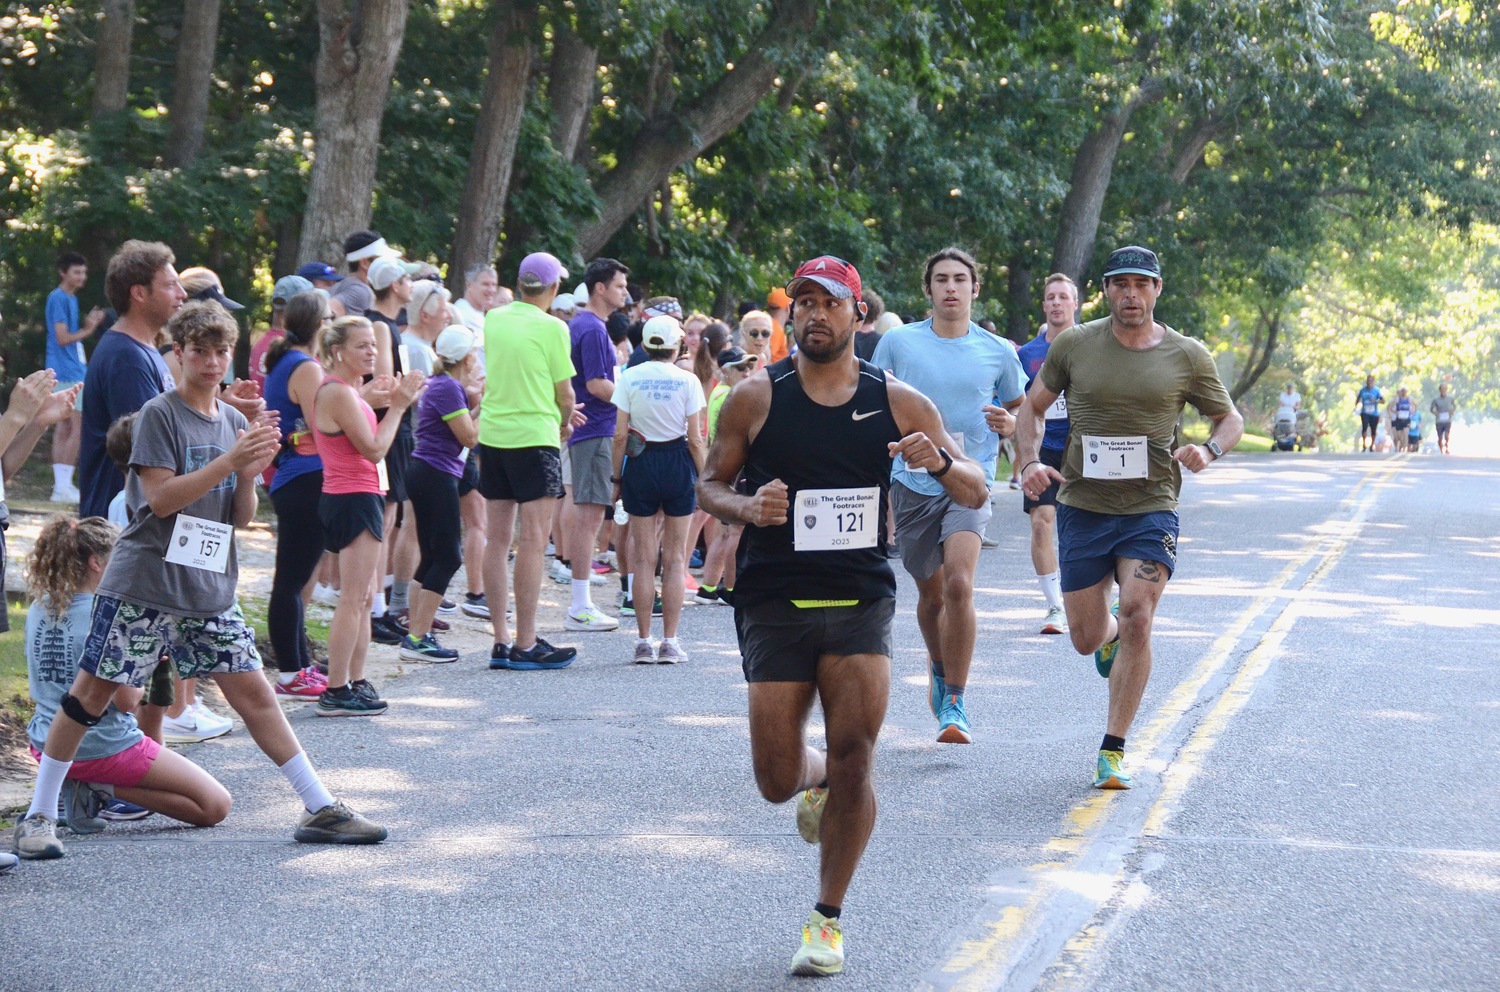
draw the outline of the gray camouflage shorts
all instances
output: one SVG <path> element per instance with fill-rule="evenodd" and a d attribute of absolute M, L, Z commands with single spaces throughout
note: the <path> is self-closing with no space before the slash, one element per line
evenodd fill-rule
<path fill-rule="evenodd" d="M 91 616 L 91 625 L 79 668 L 107 681 L 141 687 L 166 653 L 181 679 L 262 670 L 253 630 L 247 626 L 237 601 L 227 613 L 211 618 L 185 617 L 96 594 Z"/>

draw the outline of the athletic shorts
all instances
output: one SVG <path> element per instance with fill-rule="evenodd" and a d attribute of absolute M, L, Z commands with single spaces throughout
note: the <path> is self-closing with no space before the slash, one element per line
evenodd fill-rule
<path fill-rule="evenodd" d="M 1402 419 L 1398 420 L 1393 420 L 1391 425 L 1392 429 L 1392 434 L 1397 437 L 1402 436 L 1409 430 L 1410 423 L 1409 419 Z"/>
<path fill-rule="evenodd" d="M 478 489 L 480 476 L 479 459 L 475 451 L 471 450 L 464 460 L 464 467 L 459 482 L 459 494 L 461 499 L 470 492 Z"/>
<path fill-rule="evenodd" d="M 560 498 L 563 494 L 560 466 L 560 453 L 558 447 L 497 448 L 481 445 L 478 450 L 481 459 L 479 489 L 485 500 L 499 500 L 525 503 L 544 498 Z"/>
<path fill-rule="evenodd" d="M 1056 506 L 1060 483 L 1054 479 L 1035 501 L 1023 493 L 1023 511 L 1029 515 L 1037 506 Z M 1045 465 L 1061 472 L 1065 449 L 1050 449 L 1043 447 L 1039 453 L 1039 460 Z"/>
<path fill-rule="evenodd" d="M 991 518 L 992 511 L 988 501 L 976 510 L 956 504 L 946 493 L 934 496 L 918 493 L 893 480 L 890 487 L 890 497 L 895 519 L 896 540 L 904 568 L 917 580 L 924 581 L 936 573 L 943 563 L 943 543 L 954 534 L 967 531 L 983 537 L 985 526 Z"/>
<path fill-rule="evenodd" d="M 801 608 L 786 600 L 770 600 L 735 607 L 735 624 L 746 682 L 816 682 L 819 661 L 824 655 L 842 656 L 869 654 L 891 657 L 891 627 L 895 609 L 894 597 L 861 601 L 853 606 Z"/>
<path fill-rule="evenodd" d="M 573 500 L 576 505 L 609 506 L 613 504 L 613 485 L 611 481 L 613 436 L 581 440 L 568 446 L 567 451 L 572 468 L 571 472 Z"/>
<path fill-rule="evenodd" d="M 663 447 L 651 447 L 629 458 L 623 469 L 621 488 L 622 502 L 627 513 L 633 516 L 652 517 L 660 510 L 670 517 L 690 516 L 696 508 L 697 473 L 686 440 Z"/>
<path fill-rule="evenodd" d="M 1449 423 L 1438 423 L 1436 426 L 1436 432 L 1439 438 L 1444 438 L 1448 436 L 1451 426 L 1451 422 Z"/>
<path fill-rule="evenodd" d="M 1067 593 L 1090 588 L 1114 573 L 1117 559 L 1135 559 L 1157 562 L 1165 566 L 1170 573 L 1175 571 L 1178 530 L 1178 514 L 1174 511 L 1161 511 L 1131 515 L 1102 514 L 1059 503 L 1057 510 L 1057 529 L 1062 592 Z"/>
<path fill-rule="evenodd" d="M 1379 414 L 1365 414 L 1361 413 L 1361 435 L 1367 433 L 1373 436 L 1377 433 L 1379 418 Z"/>
<path fill-rule="evenodd" d="M 406 486 L 406 478 L 412 450 L 415 444 L 414 436 L 403 427 L 397 433 L 385 457 L 386 470 L 388 483 L 385 499 L 387 503 L 405 503 L 409 498 Z"/>
<path fill-rule="evenodd" d="M 140 741 L 117 754 L 97 759 L 73 761 L 65 777 L 71 780 L 107 785 L 118 788 L 134 788 L 141 783 L 161 752 L 161 745 L 149 737 L 143 737 Z M 29 744 L 32 757 L 39 762 L 42 753 Z"/>
<path fill-rule="evenodd" d="M 320 495 L 318 510 L 323 529 L 325 550 L 335 553 L 342 551 L 367 531 L 379 541 L 383 541 L 385 504 L 379 493 L 327 494 Z"/>
<path fill-rule="evenodd" d="M 166 653 L 182 680 L 212 675 L 261 671 L 262 663 L 255 646 L 254 633 L 245 622 L 237 601 L 226 614 L 209 618 L 185 617 L 95 594 L 90 630 L 79 665 L 80 669 L 107 681 L 141 687 Z"/>

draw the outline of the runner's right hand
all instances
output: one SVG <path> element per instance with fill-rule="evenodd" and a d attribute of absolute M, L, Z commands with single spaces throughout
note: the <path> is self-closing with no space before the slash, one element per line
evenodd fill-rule
<path fill-rule="evenodd" d="M 1039 461 L 1032 461 L 1020 475 L 1020 483 L 1024 494 L 1034 500 L 1039 498 L 1053 482 L 1062 483 L 1065 479 L 1058 470 Z"/>
<path fill-rule="evenodd" d="M 788 488 L 781 480 L 775 479 L 760 487 L 752 498 L 752 505 L 750 511 L 746 516 L 749 523 L 761 527 L 777 526 L 786 523 L 788 517 L 787 512 L 789 507 Z"/>

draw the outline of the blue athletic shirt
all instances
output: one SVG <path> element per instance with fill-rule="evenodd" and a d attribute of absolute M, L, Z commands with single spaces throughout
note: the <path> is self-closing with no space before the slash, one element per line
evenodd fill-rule
<path fill-rule="evenodd" d="M 1383 398 L 1380 390 L 1375 387 L 1365 387 L 1359 391 L 1357 401 L 1362 415 L 1373 416 L 1379 413 L 1378 404 Z"/>
<path fill-rule="evenodd" d="M 1421 414 L 1420 410 L 1414 408 L 1411 413 L 1409 426 L 1408 430 L 1411 437 L 1420 437 L 1422 432 L 1421 427 Z"/>
<path fill-rule="evenodd" d="M 1411 399 L 1407 398 L 1399 398 L 1390 405 L 1390 416 L 1393 421 L 1409 420 L 1416 409 L 1415 405 Z"/>
<path fill-rule="evenodd" d="M 47 297 L 45 312 L 46 342 L 45 356 L 46 366 L 55 372 L 59 383 L 83 382 L 86 374 L 86 362 L 82 341 L 76 341 L 66 346 L 58 343 L 55 331 L 56 323 L 63 323 L 70 333 L 77 333 L 80 325 L 79 305 L 76 297 L 57 287 Z"/>
<path fill-rule="evenodd" d="M 1008 403 L 1023 397 L 1025 376 L 1015 348 L 1007 341 L 993 335 L 971 321 L 967 334 L 958 338 L 939 338 L 930 319 L 893 329 L 881 337 L 872 362 L 930 398 L 939 410 L 946 430 L 964 445 L 964 454 L 985 466 L 992 466 L 999 452 L 999 438 L 987 425 L 982 407 L 997 402 Z M 943 494 L 942 484 L 925 472 L 913 472 L 899 456 L 893 463 L 892 480 L 926 496 Z"/>
<path fill-rule="evenodd" d="M 289 397 L 288 387 L 291 376 L 304 362 L 315 361 L 309 354 L 294 350 L 287 350 L 266 377 L 263 393 L 268 408 L 279 413 L 283 447 L 276 460 L 276 471 L 269 490 L 274 491 L 294 479 L 313 472 L 321 472 L 323 467 L 302 408 Z"/>
<path fill-rule="evenodd" d="M 28 610 L 25 627 L 25 646 L 30 694 L 35 704 L 35 712 L 27 727 L 30 744 L 38 750 L 43 750 L 51 725 L 78 673 L 80 661 L 90 628 L 94 594 L 85 593 L 73 596 L 67 610 L 57 617 L 49 609 L 47 600 L 34 602 Z M 111 702 L 97 725 L 88 729 L 75 756 L 75 761 L 98 760 L 116 755 L 136 745 L 144 736 L 132 715 L 122 712 Z"/>
<path fill-rule="evenodd" d="M 105 452 L 105 438 L 110 425 L 121 416 L 137 412 L 150 400 L 175 388 L 175 383 L 161 355 L 155 348 L 142 345 L 123 331 L 111 330 L 105 333 L 95 348 L 85 381 L 83 397 L 81 443 L 78 470 L 81 494 L 80 516 L 107 516 L 110 500 L 124 488 L 124 478 Z"/>
<path fill-rule="evenodd" d="M 1044 449 L 1054 451 L 1066 450 L 1069 428 L 1065 395 L 1060 397 L 1045 413 L 1045 432 L 1040 446 Z M 1046 336 L 1046 326 L 1043 325 L 1041 332 L 1033 339 L 1016 350 L 1026 377 L 1026 391 L 1030 390 L 1037 374 L 1044 363 L 1051 345 Z"/>

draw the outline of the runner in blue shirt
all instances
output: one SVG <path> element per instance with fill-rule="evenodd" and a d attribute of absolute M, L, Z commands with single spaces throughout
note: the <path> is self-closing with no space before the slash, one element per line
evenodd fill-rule
<path fill-rule="evenodd" d="M 1068 632 L 1055 539 L 1056 506 L 1059 483 L 1054 480 L 1038 497 L 1023 494 L 1023 510 L 1030 518 L 1030 545 L 1032 561 L 1047 605 L 1047 611 L 1040 633 L 1058 635 Z M 1067 275 L 1059 273 L 1048 277 L 1044 285 L 1043 308 L 1046 322 L 1036 337 L 1018 349 L 1018 355 L 1027 378 L 1026 385 L 1028 392 L 1047 356 L 1052 341 L 1065 330 L 1076 324 L 1078 301 L 1076 284 Z M 1046 424 L 1039 455 L 1040 462 L 1060 471 L 1066 448 L 1069 428 L 1065 395 L 1044 413 Z"/>
<path fill-rule="evenodd" d="M 1379 407 L 1386 402 L 1381 392 L 1374 384 L 1374 375 L 1368 375 L 1364 386 L 1357 395 L 1356 408 L 1361 418 L 1361 451 L 1373 451 L 1380 415 Z"/>
<path fill-rule="evenodd" d="M 1024 375 L 1016 351 L 1008 341 L 989 334 L 970 319 L 980 289 L 976 261 L 965 252 L 950 246 L 928 258 L 924 273 L 924 292 L 932 305 L 932 318 L 889 331 L 877 345 L 872 362 L 930 398 L 941 413 L 945 429 L 969 458 L 991 466 L 998 455 L 999 435 L 1011 436 L 1016 424 L 1010 412 L 1024 399 Z M 890 493 L 901 559 L 919 587 L 918 620 L 930 658 L 929 703 L 940 724 L 938 740 L 947 743 L 972 743 L 963 697 L 976 639 L 973 586 L 984 527 L 992 513 L 988 502 L 976 509 L 957 504 L 929 472 L 912 468 L 898 456 L 894 461 Z"/>
<path fill-rule="evenodd" d="M 77 294 L 86 283 L 88 272 L 87 261 L 81 254 L 69 251 L 61 254 L 56 262 L 60 283 L 48 296 L 45 309 L 46 345 L 45 352 L 46 366 L 57 374 L 57 388 L 61 390 L 84 382 L 87 362 L 82 342 L 93 334 L 101 324 L 104 314 L 99 308 L 92 308 L 81 321 Z M 52 458 L 54 485 L 51 501 L 76 504 L 81 496 L 73 477 L 79 454 L 82 423 L 81 401 L 71 416 L 57 424 L 53 435 Z"/>

